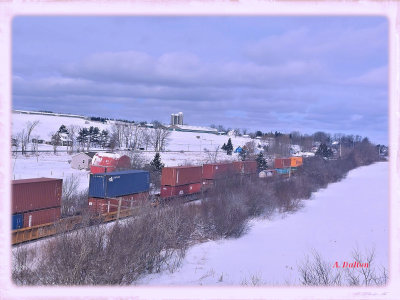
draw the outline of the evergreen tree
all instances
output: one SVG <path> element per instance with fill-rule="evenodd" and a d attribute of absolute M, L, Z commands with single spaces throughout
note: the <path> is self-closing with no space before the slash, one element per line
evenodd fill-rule
<path fill-rule="evenodd" d="M 328 158 L 333 156 L 333 152 L 330 148 L 329 149 L 325 143 L 321 143 L 316 153 L 317 156 L 319 156 L 323 157 Z"/>
<path fill-rule="evenodd" d="M 225 151 L 227 150 L 226 147 L 227 147 L 225 143 L 224 143 L 222 147 L 220 148 Z"/>
<path fill-rule="evenodd" d="M 259 171 L 264 170 L 268 168 L 267 163 L 264 157 L 263 158 L 263 153 L 261 152 L 257 155 L 256 159 L 257 165 Z"/>
<path fill-rule="evenodd" d="M 58 133 L 64 133 L 68 134 L 68 131 L 65 125 L 61 125 L 58 131 Z"/>
<path fill-rule="evenodd" d="M 226 144 L 226 150 L 228 155 L 232 155 L 233 149 L 233 147 L 232 142 L 230 137 L 228 140 L 227 146 Z"/>
<path fill-rule="evenodd" d="M 77 140 L 81 147 L 84 148 L 88 140 L 88 135 L 89 133 L 87 128 L 81 128 L 79 131 L 77 138 Z"/>
<path fill-rule="evenodd" d="M 106 146 L 109 142 L 109 132 L 106 130 L 102 130 L 102 132 L 100 134 L 100 143 L 103 148 L 107 147 Z"/>
<path fill-rule="evenodd" d="M 241 153 L 240 151 L 239 156 L 243 162 L 244 161 L 245 161 L 247 157 L 248 152 L 246 148 L 244 147 L 243 146 Z"/>
<path fill-rule="evenodd" d="M 161 158 L 159 152 L 157 152 L 154 157 L 154 158 L 150 163 L 150 164 L 154 171 L 161 171 L 164 166 L 165 165 L 161 162 Z"/>

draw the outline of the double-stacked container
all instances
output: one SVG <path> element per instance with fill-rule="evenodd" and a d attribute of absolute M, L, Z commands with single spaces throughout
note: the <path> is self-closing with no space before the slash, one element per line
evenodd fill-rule
<path fill-rule="evenodd" d="M 127 171 L 122 171 L 107 173 L 90 174 L 89 189 L 89 197 L 88 202 L 89 210 L 95 213 L 100 214 L 110 212 L 117 211 L 119 203 L 121 202 L 121 209 L 128 209 L 141 201 L 147 200 L 149 195 L 149 189 L 150 181 L 149 172 L 140 170 L 125 170 Z"/>
<path fill-rule="evenodd" d="M 297 160 L 293 160 L 292 162 L 292 158 L 275 158 L 274 162 L 274 166 L 278 174 L 281 174 L 290 175 L 292 164 L 297 162 Z"/>
<path fill-rule="evenodd" d="M 201 192 L 202 184 L 202 166 L 182 166 L 180 167 L 166 167 L 162 169 L 161 182 L 161 189 L 160 194 L 161 198 L 167 198 L 177 196 L 183 196 L 197 193 Z"/>
<path fill-rule="evenodd" d="M 61 213 L 62 179 L 46 178 L 31 178 L 33 179 L 12 180 L 12 230 L 29 227 L 45 224 L 53 223 L 61 218 Z"/>
<path fill-rule="evenodd" d="M 202 180 L 204 190 L 207 190 L 215 185 L 218 180 L 226 178 L 230 176 L 234 173 L 233 164 L 231 163 L 214 163 L 212 164 L 204 164 L 202 170 L 202 174 L 203 182 Z"/>
<path fill-rule="evenodd" d="M 301 157 L 290 157 L 291 161 L 291 170 L 297 170 L 297 167 L 301 166 L 303 163 L 303 158 Z"/>
<path fill-rule="evenodd" d="M 237 174 L 248 175 L 257 173 L 257 162 L 255 161 L 236 161 L 232 163 L 234 171 Z"/>

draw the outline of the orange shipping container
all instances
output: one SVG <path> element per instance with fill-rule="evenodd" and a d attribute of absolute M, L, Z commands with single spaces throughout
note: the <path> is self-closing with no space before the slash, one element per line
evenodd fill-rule
<path fill-rule="evenodd" d="M 291 167 L 298 167 L 302 165 L 303 163 L 303 158 L 301 157 L 293 157 L 289 158 L 291 159 Z"/>

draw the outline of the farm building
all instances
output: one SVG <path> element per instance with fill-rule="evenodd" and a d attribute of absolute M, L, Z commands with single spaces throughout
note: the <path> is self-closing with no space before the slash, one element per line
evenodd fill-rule
<path fill-rule="evenodd" d="M 96 153 L 97 152 L 87 152 L 85 153 L 79 153 L 72 157 L 71 163 L 71 167 L 75 169 L 80 169 L 78 170 L 85 169 L 89 169 L 93 158 Z"/>
<path fill-rule="evenodd" d="M 128 156 L 115 153 L 109 153 L 96 153 L 93 158 L 90 168 L 91 173 L 95 174 L 96 173 L 106 173 L 123 170 L 130 169 L 131 165 L 130 159 Z"/>
<path fill-rule="evenodd" d="M 183 125 L 172 125 L 168 127 L 169 130 L 174 131 L 188 132 L 203 133 L 207 133 L 218 134 L 218 133 L 217 129 L 212 128 L 208 127 L 193 126 Z"/>

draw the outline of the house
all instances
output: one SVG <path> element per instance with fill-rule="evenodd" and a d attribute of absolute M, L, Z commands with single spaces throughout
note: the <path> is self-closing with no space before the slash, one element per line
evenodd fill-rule
<path fill-rule="evenodd" d="M 243 150 L 243 148 L 239 146 L 239 147 L 236 148 L 234 152 L 235 153 L 241 153 Z"/>
<path fill-rule="evenodd" d="M 71 162 L 71 166 L 72 168 L 81 170 L 82 169 L 89 169 L 93 158 L 96 153 L 97 152 L 89 152 L 83 153 L 79 153 L 73 156 Z"/>

